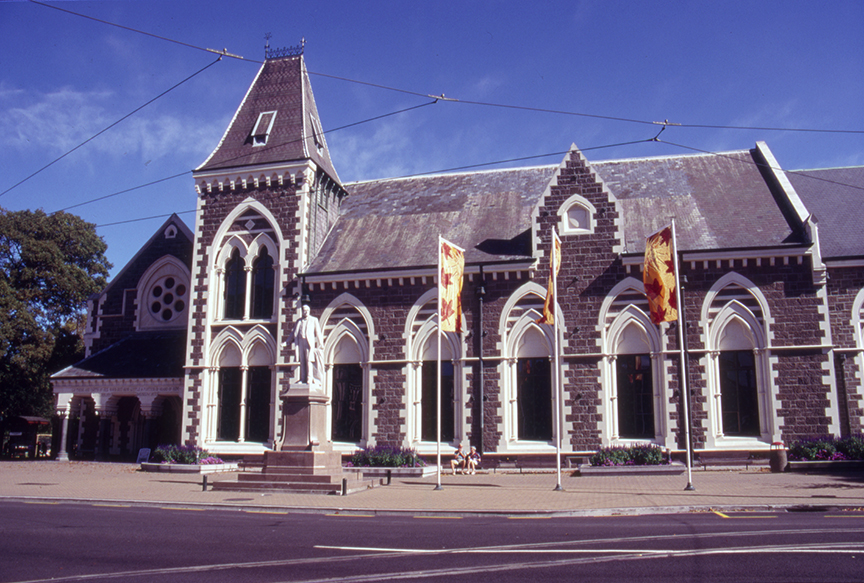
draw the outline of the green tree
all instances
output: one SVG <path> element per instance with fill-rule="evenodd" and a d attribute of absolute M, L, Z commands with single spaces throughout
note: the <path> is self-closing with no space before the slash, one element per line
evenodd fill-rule
<path fill-rule="evenodd" d="M 49 381 L 50 374 L 76 361 L 82 354 L 81 327 L 87 298 L 104 287 L 110 266 L 104 254 L 107 246 L 96 233 L 95 226 L 75 215 L 61 212 L 49 215 L 41 211 L 10 211 L 0 208 L 0 420 L 17 415 L 51 415 L 53 408 L 53 399 Z"/>

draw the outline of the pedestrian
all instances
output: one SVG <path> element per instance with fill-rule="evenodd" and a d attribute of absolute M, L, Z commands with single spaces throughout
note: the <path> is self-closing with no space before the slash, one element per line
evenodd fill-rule
<path fill-rule="evenodd" d="M 469 474 L 475 474 L 476 469 L 480 462 L 480 456 L 475 447 L 471 445 L 470 451 L 466 459 L 466 467 Z"/>
<path fill-rule="evenodd" d="M 451 469 L 454 475 L 456 474 L 459 468 L 461 468 L 464 474 L 465 468 L 466 460 L 462 445 L 460 443 L 457 450 L 455 452 L 454 457 L 451 461 Z"/>

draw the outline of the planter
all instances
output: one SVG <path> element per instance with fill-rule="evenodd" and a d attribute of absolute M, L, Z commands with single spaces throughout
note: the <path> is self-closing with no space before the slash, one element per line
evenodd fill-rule
<path fill-rule="evenodd" d="M 415 467 L 411 468 L 407 467 L 344 467 L 343 471 L 352 471 L 362 473 L 364 477 L 386 477 L 388 471 L 392 477 L 424 477 L 437 474 L 437 465 L 430 465 L 422 467 Z"/>
<path fill-rule="evenodd" d="M 786 471 L 803 472 L 813 471 L 811 472 L 857 471 L 864 470 L 864 460 L 838 460 L 834 461 L 789 461 L 787 466 Z"/>
<path fill-rule="evenodd" d="M 622 476 L 645 475 L 678 475 L 683 474 L 686 470 L 686 466 L 680 462 L 673 462 L 669 464 L 659 465 L 641 465 L 619 466 L 592 466 L 589 464 L 580 464 L 578 473 L 582 476 Z"/>
<path fill-rule="evenodd" d="M 239 467 L 238 463 L 206 464 L 174 464 L 152 463 L 141 463 L 141 470 L 148 472 L 161 472 L 191 474 L 206 474 L 228 472 L 238 471 Z"/>

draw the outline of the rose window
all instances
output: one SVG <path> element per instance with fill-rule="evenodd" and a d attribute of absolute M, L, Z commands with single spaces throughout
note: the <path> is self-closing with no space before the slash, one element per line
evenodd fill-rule
<path fill-rule="evenodd" d="M 187 287 L 182 283 L 178 283 L 174 276 L 167 276 L 157 281 L 156 285 L 151 288 L 150 297 L 148 298 L 150 311 L 153 316 L 159 320 L 166 322 L 171 321 L 185 310 L 187 299 Z"/>

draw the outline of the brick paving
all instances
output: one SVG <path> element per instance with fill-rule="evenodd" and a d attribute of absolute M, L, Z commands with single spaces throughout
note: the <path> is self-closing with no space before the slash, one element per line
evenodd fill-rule
<path fill-rule="evenodd" d="M 403 512 L 419 514 L 485 514 L 605 515 L 702 511 L 758 510 L 824 507 L 843 509 L 864 509 L 864 472 L 773 474 L 763 468 L 743 470 L 693 470 L 694 491 L 685 491 L 687 475 L 581 476 L 562 473 L 563 491 L 555 491 L 555 473 L 481 473 L 471 476 L 442 475 L 442 490 L 435 490 L 436 478 L 393 478 L 390 484 L 347 496 L 299 494 L 287 492 L 239 492 L 203 490 L 201 475 L 143 472 L 134 464 L 83 462 L 0 461 L 0 499 L 48 502 L 65 501 L 113 504 L 204 506 L 278 512 L 294 511 L 380 513 Z M 236 479 L 233 474 L 208 475 L 208 482 Z"/>

